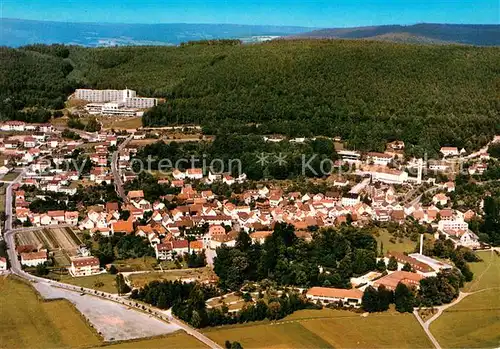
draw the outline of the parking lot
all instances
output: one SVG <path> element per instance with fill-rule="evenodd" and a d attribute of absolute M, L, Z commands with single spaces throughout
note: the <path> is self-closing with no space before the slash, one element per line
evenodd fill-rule
<path fill-rule="evenodd" d="M 34 283 L 33 285 L 45 299 L 54 299 L 61 298 L 66 299 L 71 302 L 96 329 L 103 337 L 105 341 L 124 340 L 156 336 L 170 333 L 179 329 L 178 325 L 164 322 L 147 314 L 132 309 L 124 305 L 89 295 L 81 295 L 78 293 L 51 286 L 45 283 Z"/>

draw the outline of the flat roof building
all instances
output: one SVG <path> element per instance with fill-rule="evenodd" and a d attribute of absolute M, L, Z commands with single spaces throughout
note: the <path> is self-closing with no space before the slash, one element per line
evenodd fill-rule
<path fill-rule="evenodd" d="M 357 289 L 345 289 L 322 287 L 313 287 L 307 291 L 306 296 L 309 299 L 315 301 L 319 301 L 324 304 L 334 303 L 338 302 L 342 302 L 343 306 L 351 306 L 358 307 L 361 305 L 363 294 L 363 292 Z"/>

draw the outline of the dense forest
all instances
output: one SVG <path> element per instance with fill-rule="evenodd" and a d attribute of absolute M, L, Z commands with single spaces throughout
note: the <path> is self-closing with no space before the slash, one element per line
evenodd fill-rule
<path fill-rule="evenodd" d="M 500 130 L 500 103 L 497 93 L 500 85 L 500 47 L 435 46 L 356 41 L 301 40 L 297 41 L 277 41 L 253 45 L 237 45 L 229 44 L 209 45 L 192 43 L 178 47 L 125 47 L 92 49 L 79 47 L 68 47 L 69 54 L 60 48 L 55 49 L 38 46 L 19 49 L 1 49 L 2 95 L 11 95 L 22 102 L 19 106 L 58 106 L 59 97 L 71 87 L 116 88 L 133 87 L 140 95 L 166 98 L 166 102 L 146 113 L 143 123 L 150 126 L 187 123 L 201 124 L 206 133 L 217 134 L 223 129 L 227 132 L 268 134 L 341 136 L 357 149 L 382 150 L 386 140 L 401 139 L 408 143 L 407 152 L 419 155 L 426 151 L 434 155 L 442 145 L 454 145 L 468 149 L 478 148 Z"/>
<path fill-rule="evenodd" d="M 179 143 L 174 141 L 168 144 L 161 141 L 148 145 L 140 149 L 135 158 L 142 161 L 135 162 L 135 170 L 140 171 L 140 164 L 151 164 L 150 170 L 157 170 L 168 171 L 167 165 L 183 170 L 192 167 L 202 167 L 204 163 L 213 173 L 230 172 L 237 177 L 243 172 L 251 179 L 255 180 L 268 179 L 288 179 L 300 176 L 321 176 L 327 173 L 333 173 L 336 168 L 331 168 L 337 156 L 333 142 L 326 138 L 318 138 L 301 143 L 283 142 L 265 142 L 262 137 L 253 135 L 222 134 L 212 142 L 191 142 Z M 195 160 L 194 166 L 190 163 L 192 156 Z M 187 158 L 190 162 L 178 161 Z M 170 159 L 170 164 L 165 161 Z"/>
<path fill-rule="evenodd" d="M 350 278 L 354 275 L 360 276 L 376 267 L 377 244 L 375 238 L 366 230 L 345 226 L 338 230 L 328 229 L 315 233 L 311 244 L 299 238 L 295 234 L 293 226 L 282 224 L 276 224 L 273 234 L 261 245 L 252 243 L 247 233 L 240 232 L 235 249 L 223 246 L 217 249 L 217 256 L 214 262 L 214 270 L 219 278 L 219 284 L 222 289 L 238 290 L 245 281 L 259 281 L 266 278 L 275 281 L 281 285 L 296 285 L 306 287 L 319 285 L 346 288 L 350 286 Z M 318 266 L 322 266 L 323 274 Z"/>
<path fill-rule="evenodd" d="M 41 45 L 21 50 L 0 47 L 0 119 L 13 119 L 31 122 L 40 122 L 47 121 L 53 114 L 47 109 L 60 109 L 64 107 L 64 102 L 69 94 L 75 89 L 76 83 L 66 78 L 73 68 L 69 61 L 63 58 L 64 54 L 56 53 L 54 49 Z M 32 110 L 24 108 L 38 107 Z"/>

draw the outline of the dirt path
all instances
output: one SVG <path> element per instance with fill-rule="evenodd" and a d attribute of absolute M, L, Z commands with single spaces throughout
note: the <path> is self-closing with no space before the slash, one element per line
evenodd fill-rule
<path fill-rule="evenodd" d="M 473 281 L 469 288 L 469 292 L 473 291 L 474 287 L 478 285 L 479 282 L 485 274 L 490 268 L 493 264 L 493 262 L 494 258 L 491 258 L 490 262 L 480 275 Z M 494 252 L 492 249 L 491 251 L 492 255 Z"/>
<path fill-rule="evenodd" d="M 478 290 L 472 291 L 478 284 L 478 283 L 494 263 L 492 258 L 489 263 L 482 273 L 476 278 L 469 289 L 469 292 L 460 292 L 458 297 L 452 302 L 448 304 L 436 307 L 437 313 L 435 314 L 425 322 L 423 321 L 418 313 L 418 310 L 415 309 L 413 313 L 431 341 L 437 349 L 442 349 L 438 342 L 432 334 L 429 329 L 432 322 L 439 318 L 445 310 L 454 306 L 470 295 L 493 289 L 500 289 L 500 287 L 491 287 Z M 493 250 L 490 252 L 494 253 Z"/>

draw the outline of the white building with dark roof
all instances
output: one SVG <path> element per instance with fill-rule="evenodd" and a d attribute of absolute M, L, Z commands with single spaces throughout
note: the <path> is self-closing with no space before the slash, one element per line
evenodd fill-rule
<path fill-rule="evenodd" d="M 89 256 L 84 257 L 75 257 L 71 258 L 71 265 L 69 269 L 71 275 L 75 277 L 82 276 L 87 276 L 97 274 L 101 272 L 99 259 L 95 257 Z"/>

